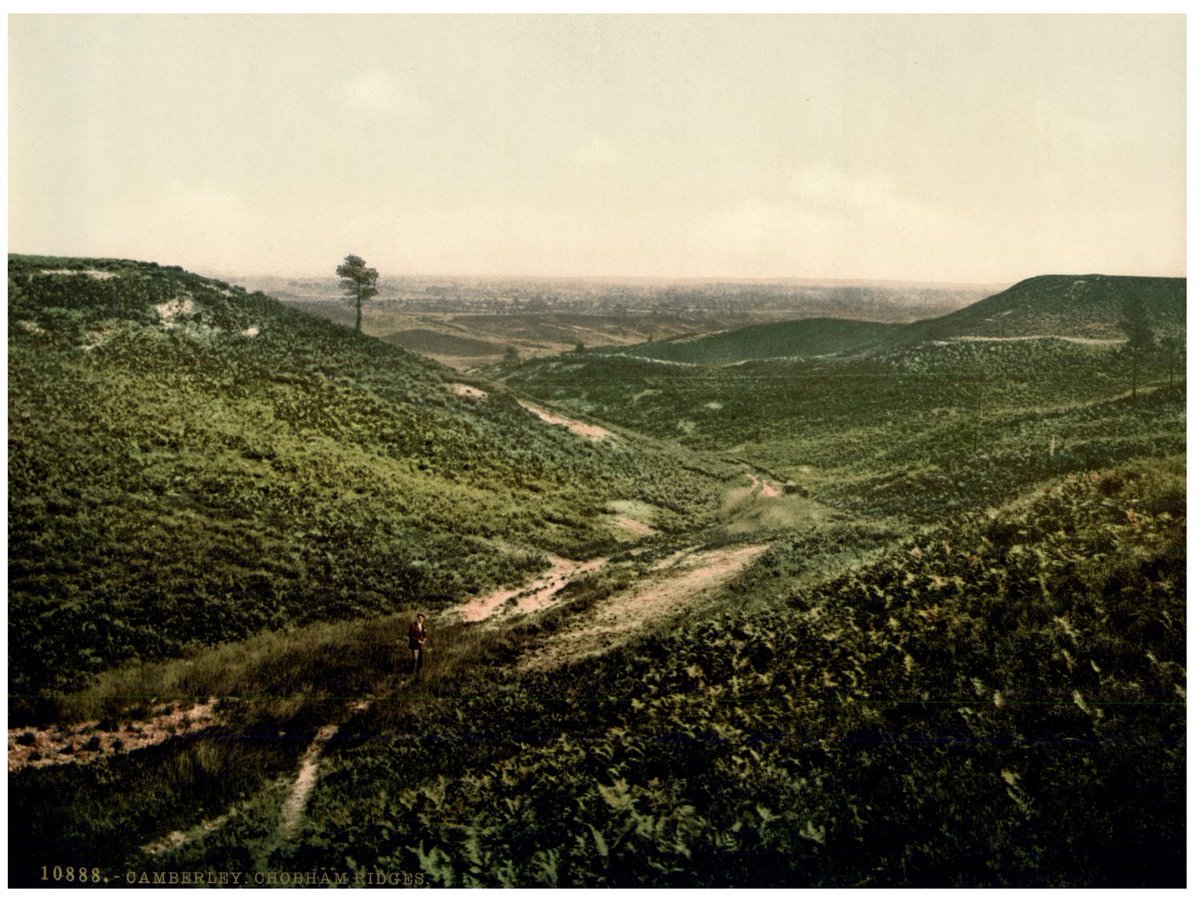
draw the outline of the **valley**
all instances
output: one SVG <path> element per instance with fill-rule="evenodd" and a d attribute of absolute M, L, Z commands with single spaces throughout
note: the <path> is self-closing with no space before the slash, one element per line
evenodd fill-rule
<path fill-rule="evenodd" d="M 9 256 L 10 809 L 23 819 L 9 844 L 13 885 L 34 885 L 44 861 L 84 861 L 117 883 L 129 873 L 219 870 L 259 874 L 419 874 L 431 886 L 1076 886 L 1180 884 L 1185 862 L 1186 413 L 1184 280 L 1045 275 L 978 298 L 970 287 L 529 285 L 395 286 L 354 333 L 314 285 L 284 284 L 280 299 L 155 263 Z M 428 662 L 417 676 L 402 638 L 418 609 L 429 616 Z M 1154 342 L 1129 340 L 1130 318 L 1141 317 Z"/>

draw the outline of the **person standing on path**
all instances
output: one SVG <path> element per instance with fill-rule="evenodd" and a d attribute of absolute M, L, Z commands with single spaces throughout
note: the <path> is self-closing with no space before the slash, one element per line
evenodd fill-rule
<path fill-rule="evenodd" d="M 425 617 L 424 613 L 418 613 L 414 622 L 410 624 L 408 631 L 409 648 L 412 653 L 413 663 L 412 674 L 415 679 L 420 673 L 423 667 L 424 647 L 427 637 L 427 630 L 425 626 Z"/>

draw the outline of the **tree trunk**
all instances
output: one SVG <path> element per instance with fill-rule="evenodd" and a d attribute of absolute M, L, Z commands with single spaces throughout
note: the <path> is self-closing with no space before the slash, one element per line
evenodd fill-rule
<path fill-rule="evenodd" d="M 358 333 L 362 333 L 362 294 L 360 289 L 356 295 L 356 323 L 355 328 Z"/>

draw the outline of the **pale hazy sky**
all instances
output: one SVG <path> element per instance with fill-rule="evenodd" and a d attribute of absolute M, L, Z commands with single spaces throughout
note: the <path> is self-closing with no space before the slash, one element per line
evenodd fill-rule
<path fill-rule="evenodd" d="M 1007 282 L 1046 272 L 1185 275 L 1185 20 L 1183 16 L 848 17 L 618 16 L 24 16 L 9 17 L 9 250 L 20 253 L 131 257 L 206 272 L 330 273 L 346 253 L 358 253 L 385 276 L 417 273 L 690 277 L 815 277 Z"/>

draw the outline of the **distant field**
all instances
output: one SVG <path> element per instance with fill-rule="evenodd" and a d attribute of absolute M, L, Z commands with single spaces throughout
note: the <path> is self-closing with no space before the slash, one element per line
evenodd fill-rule
<path fill-rule="evenodd" d="M 734 349 L 715 334 L 754 325 L 805 318 L 836 317 L 901 324 L 957 310 L 991 293 L 988 286 L 948 286 L 895 283 L 824 283 L 817 281 L 766 281 L 758 283 L 618 281 L 445 280 L 408 277 L 381 280 L 381 295 L 364 307 L 364 332 L 387 339 L 465 371 L 499 361 L 510 346 L 523 358 L 550 356 L 582 348 L 647 345 L 647 349 L 675 338 L 712 335 L 715 341 L 712 362 L 732 362 Z M 269 292 L 292 307 L 344 325 L 354 324 L 353 307 L 344 300 L 335 279 L 292 279 L 281 277 L 230 276 L 230 280 Z M 456 337 L 498 346 L 499 350 L 485 354 L 479 346 L 456 345 Z M 667 348 L 662 359 L 674 359 L 689 352 Z M 820 353 L 814 340 L 800 354 Z M 780 349 L 782 357 L 792 354 L 785 339 Z"/>

